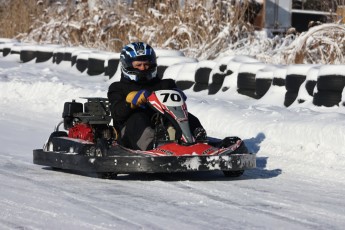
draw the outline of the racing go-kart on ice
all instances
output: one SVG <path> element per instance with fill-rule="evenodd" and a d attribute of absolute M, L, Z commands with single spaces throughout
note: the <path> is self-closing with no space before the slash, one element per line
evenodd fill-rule
<path fill-rule="evenodd" d="M 103 178 L 113 178 L 120 174 L 128 174 L 141 172 L 146 173 L 167 173 L 201 171 L 223 171 L 224 175 L 230 177 L 237 177 L 242 175 L 245 170 L 256 167 L 256 155 L 249 153 L 243 141 L 237 137 L 227 137 L 222 140 L 209 137 L 205 140 L 197 141 L 190 131 L 187 107 L 180 92 L 175 90 L 160 90 L 152 93 L 148 98 L 147 105 L 156 112 L 152 120 L 155 129 L 154 148 L 146 151 L 129 149 L 117 143 L 117 135 L 114 127 L 110 125 L 111 121 L 108 98 L 83 98 L 87 100 L 84 104 L 77 101 L 65 102 L 62 116 L 63 120 L 57 126 L 42 148 L 33 150 L 33 160 L 34 164 L 53 167 L 59 169 L 71 170 L 90 173 L 96 173 Z M 59 131 L 59 127 L 63 124 L 65 131 Z"/>

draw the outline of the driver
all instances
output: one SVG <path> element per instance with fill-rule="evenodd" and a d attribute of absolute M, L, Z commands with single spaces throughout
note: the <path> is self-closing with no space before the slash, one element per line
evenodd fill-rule
<path fill-rule="evenodd" d="M 173 79 L 160 79 L 157 75 L 157 65 L 155 52 L 151 46 L 142 42 L 127 44 L 122 50 L 120 55 L 121 73 L 121 77 L 120 81 L 112 83 L 109 87 L 108 94 L 110 105 L 110 109 L 113 120 L 113 124 L 118 134 L 118 143 L 126 147 L 137 150 L 145 150 L 152 149 L 155 132 L 152 124 L 151 119 L 155 112 L 146 106 L 147 98 L 153 91 L 168 89 L 174 89 L 178 90 L 176 85 Z M 206 139 L 206 133 L 197 118 L 190 113 L 188 117 L 190 123 L 191 131 L 193 132 L 196 139 L 201 140 Z M 184 95 L 183 91 L 179 90 Z"/>

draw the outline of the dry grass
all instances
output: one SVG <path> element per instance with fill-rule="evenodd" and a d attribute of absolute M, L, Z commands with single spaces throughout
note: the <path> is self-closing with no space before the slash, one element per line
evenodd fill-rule
<path fill-rule="evenodd" d="M 25 0 L 26 4 L 19 0 L 11 0 L 5 8 L 0 8 L 1 15 L 0 28 L 0 37 L 16 38 L 24 42 L 50 43 L 68 46 L 81 46 L 108 51 L 119 52 L 126 43 L 137 41 L 144 41 L 155 47 L 176 49 L 181 50 L 188 56 L 204 59 L 214 59 L 220 55 L 235 54 L 245 54 L 253 56 L 265 62 L 276 63 L 344 63 L 344 25 L 321 26 L 300 35 L 292 35 L 270 38 L 258 36 L 254 29 L 253 25 L 249 23 L 250 0 L 238 1 L 207 1 L 187 0 L 182 8 L 176 0 L 135 0 L 132 5 L 119 1 L 100 1 L 94 8 L 85 0 L 81 0 L 79 4 L 73 4 L 71 0 L 63 4 L 47 4 L 48 1 L 30 0 Z"/>
<path fill-rule="evenodd" d="M 8 38 L 12 38 L 19 33 L 25 32 L 29 30 L 37 15 L 41 15 L 47 6 L 44 2 L 40 3 L 36 0 L 25 0 L 25 4 L 23 4 L 23 1 L 15 0 L 8 1 L 0 7 L 0 37 Z"/>
<path fill-rule="evenodd" d="M 11 33 L 18 39 L 25 42 L 52 43 L 66 45 L 79 45 L 111 51 L 118 51 L 127 43 L 140 40 L 145 41 L 157 47 L 177 49 L 185 51 L 188 55 L 206 58 L 213 58 L 226 47 L 218 46 L 219 42 L 224 44 L 235 42 L 241 37 L 246 37 L 254 31 L 251 25 L 244 21 L 248 0 L 242 6 L 238 3 L 232 4 L 228 1 L 218 1 L 215 5 L 215 11 L 206 6 L 208 1 L 186 1 L 185 7 L 180 8 L 178 1 L 173 0 L 155 1 L 136 1 L 131 5 L 119 2 L 109 5 L 103 5 L 91 9 L 85 0 L 75 6 L 68 1 L 67 5 L 51 5 L 42 10 L 43 5 L 37 6 L 36 1 L 30 0 L 30 7 L 21 10 L 36 9 L 36 18 L 30 17 L 30 20 L 26 20 L 26 31 L 22 25 L 16 32 L 8 30 L 8 34 L 0 34 L 6 38 Z M 19 0 L 14 0 L 10 2 L 17 2 L 16 6 L 20 8 Z M 10 21 L 16 19 L 7 15 Z M 205 50 L 211 51 L 205 57 Z M 10 7 L 12 12 L 16 7 Z"/>

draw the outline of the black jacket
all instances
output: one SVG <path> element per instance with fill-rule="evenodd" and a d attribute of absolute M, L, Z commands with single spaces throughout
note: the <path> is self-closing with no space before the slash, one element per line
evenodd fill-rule
<path fill-rule="evenodd" d="M 116 129 L 119 130 L 123 127 L 126 121 L 132 113 L 142 110 L 141 108 L 135 109 L 131 109 L 129 104 L 126 101 L 126 96 L 132 91 L 137 91 L 145 89 L 151 92 L 158 90 L 178 88 L 177 87 L 173 79 L 161 79 L 157 77 L 153 79 L 149 82 L 145 84 L 140 83 L 140 84 L 130 80 L 122 76 L 120 82 L 115 82 L 110 85 L 108 91 L 108 98 L 110 103 L 110 107 L 111 113 L 113 120 L 113 124 Z"/>

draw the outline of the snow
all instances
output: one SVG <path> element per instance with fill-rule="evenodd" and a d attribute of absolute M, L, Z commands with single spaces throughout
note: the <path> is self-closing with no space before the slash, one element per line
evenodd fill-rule
<path fill-rule="evenodd" d="M 147 174 L 119 175 L 116 180 L 99 179 L 94 175 L 55 170 L 32 163 L 32 150 L 41 147 L 60 120 L 64 102 L 83 97 L 106 97 L 108 86 L 114 80 L 102 75 L 88 76 L 85 72 L 81 73 L 70 62 L 62 61 L 59 65 L 48 62 L 37 63 L 33 60 L 27 63 L 19 63 L 19 55 L 12 54 L 5 57 L 0 56 L 0 125 L 2 132 L 0 136 L 0 229 L 196 229 L 343 229 L 345 222 L 345 130 L 345 111 L 343 106 L 327 108 L 315 106 L 309 103 L 284 107 L 283 102 L 285 87 L 272 86 L 263 98 L 256 100 L 236 93 L 233 82 L 236 78 L 236 71 L 224 79 L 232 86 L 229 90 L 208 96 L 206 90 L 195 93 L 192 89 L 186 90 L 188 110 L 198 116 L 210 136 L 222 137 L 235 135 L 241 137 L 249 148 L 257 157 L 257 168 L 246 171 L 242 177 L 234 179 L 224 177 L 221 172 L 209 172 L 165 175 Z M 173 69 L 176 75 L 185 72 L 186 79 L 195 69 L 198 63 L 180 63 L 167 69 Z M 275 66 L 272 70 L 275 77 L 284 78 L 287 69 L 292 72 L 301 71 L 306 74 L 309 70 L 298 67 Z M 322 68 L 323 73 L 333 72 L 335 68 Z M 242 61 L 229 58 L 226 62 L 236 63 Z M 258 65 L 247 65 L 249 72 Z M 190 167 L 194 167 L 199 162 L 190 162 Z M 245 64 L 248 58 L 241 58 Z"/>

